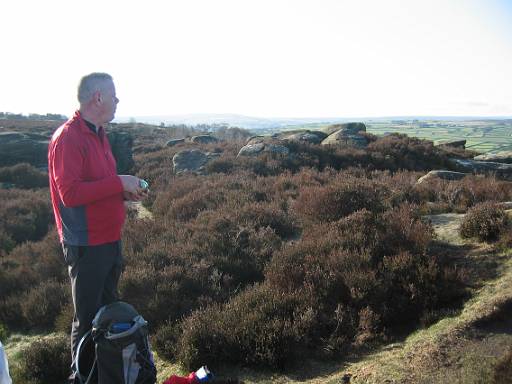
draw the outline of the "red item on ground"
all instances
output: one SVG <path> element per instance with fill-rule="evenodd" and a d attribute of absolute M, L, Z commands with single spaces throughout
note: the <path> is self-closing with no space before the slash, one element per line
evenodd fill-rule
<path fill-rule="evenodd" d="M 199 383 L 199 381 L 196 377 L 196 376 L 195 372 L 191 372 L 188 377 L 183 377 L 174 375 L 170 376 L 167 380 L 165 380 L 163 384 L 195 384 Z"/>

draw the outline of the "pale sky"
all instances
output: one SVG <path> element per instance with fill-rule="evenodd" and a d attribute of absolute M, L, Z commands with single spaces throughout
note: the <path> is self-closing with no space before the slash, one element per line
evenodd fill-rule
<path fill-rule="evenodd" d="M 119 98 L 118 117 L 199 113 L 232 113 L 263 117 L 362 117 L 408 115 L 493 115 L 512 116 L 512 0 L 125 0 L 2 0 L 0 4 L 0 110 L 18 113 L 61 113 L 68 116 L 77 108 L 76 87 L 81 76 L 95 71 L 108 72 L 114 77 Z"/>

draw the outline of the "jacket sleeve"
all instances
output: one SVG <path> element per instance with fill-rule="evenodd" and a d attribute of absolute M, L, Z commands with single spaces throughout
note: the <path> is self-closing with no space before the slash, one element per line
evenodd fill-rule
<path fill-rule="evenodd" d="M 83 169 L 85 162 L 83 149 L 71 140 L 62 137 L 53 147 L 53 177 L 55 181 L 59 196 L 65 207 L 75 207 L 91 203 L 113 195 L 123 193 L 123 188 L 122 183 L 118 175 L 113 175 L 99 180 L 91 181 L 83 181 Z"/>

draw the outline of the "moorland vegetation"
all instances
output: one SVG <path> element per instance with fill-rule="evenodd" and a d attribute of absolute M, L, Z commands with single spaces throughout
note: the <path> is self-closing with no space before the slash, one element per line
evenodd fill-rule
<path fill-rule="evenodd" d="M 455 181 L 437 179 L 418 184 L 417 180 L 431 169 L 450 169 L 450 156 L 469 157 L 475 155 L 460 149 L 434 146 L 432 142 L 395 134 L 382 137 L 366 134 L 369 144 L 365 149 L 346 148 L 291 142 L 285 142 L 293 156 L 267 153 L 254 157 L 236 157 L 249 133 L 243 130 L 218 132 L 221 142 L 210 144 L 183 143 L 169 148 L 162 143 L 178 134 L 170 128 L 129 125 L 118 127 L 134 135 L 134 167 L 131 171 L 151 183 L 150 197 L 142 204 L 151 214 L 142 217 L 135 207 L 130 208 L 122 240 L 126 266 L 119 286 L 122 299 L 134 305 L 150 324 L 154 348 L 162 358 L 179 362 L 187 371 L 206 364 L 214 369 L 227 364 L 285 370 L 310 357 L 338 358 L 396 338 L 419 327 L 426 326 L 459 307 L 469 296 L 469 274 L 452 260 L 437 241 L 426 214 L 469 211 L 468 220 L 461 231 L 467 236 L 487 241 L 497 241 L 509 234 L 508 219 L 494 204 L 512 199 L 511 184 L 493 177 L 470 175 Z M 26 163 L 0 168 L 0 182 L 9 184 L 10 189 L 0 189 L 0 325 L 5 332 L 68 332 L 72 314 L 68 278 L 54 228 L 45 171 Z M 174 174 L 171 160 L 179 150 L 197 148 L 220 155 L 206 166 L 204 174 Z M 54 372 L 65 372 L 66 337 L 55 342 L 38 345 L 30 362 L 41 361 Z M 57 380 L 42 373 L 34 381 Z M 37 372 L 33 365 L 24 371 Z"/>

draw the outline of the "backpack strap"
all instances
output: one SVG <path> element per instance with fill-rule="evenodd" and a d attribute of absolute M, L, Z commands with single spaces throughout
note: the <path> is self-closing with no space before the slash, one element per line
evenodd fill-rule
<path fill-rule="evenodd" d="M 92 330 L 89 330 L 81 339 L 77 347 L 77 349 L 73 363 L 74 372 L 76 373 L 76 377 L 78 378 L 79 384 L 89 384 L 90 381 L 97 363 L 97 359 L 96 352 L 94 354 L 94 359 L 93 364 L 89 373 L 87 377 L 83 374 L 80 371 L 79 365 L 79 361 L 80 353 L 87 339 L 91 337 Z"/>

